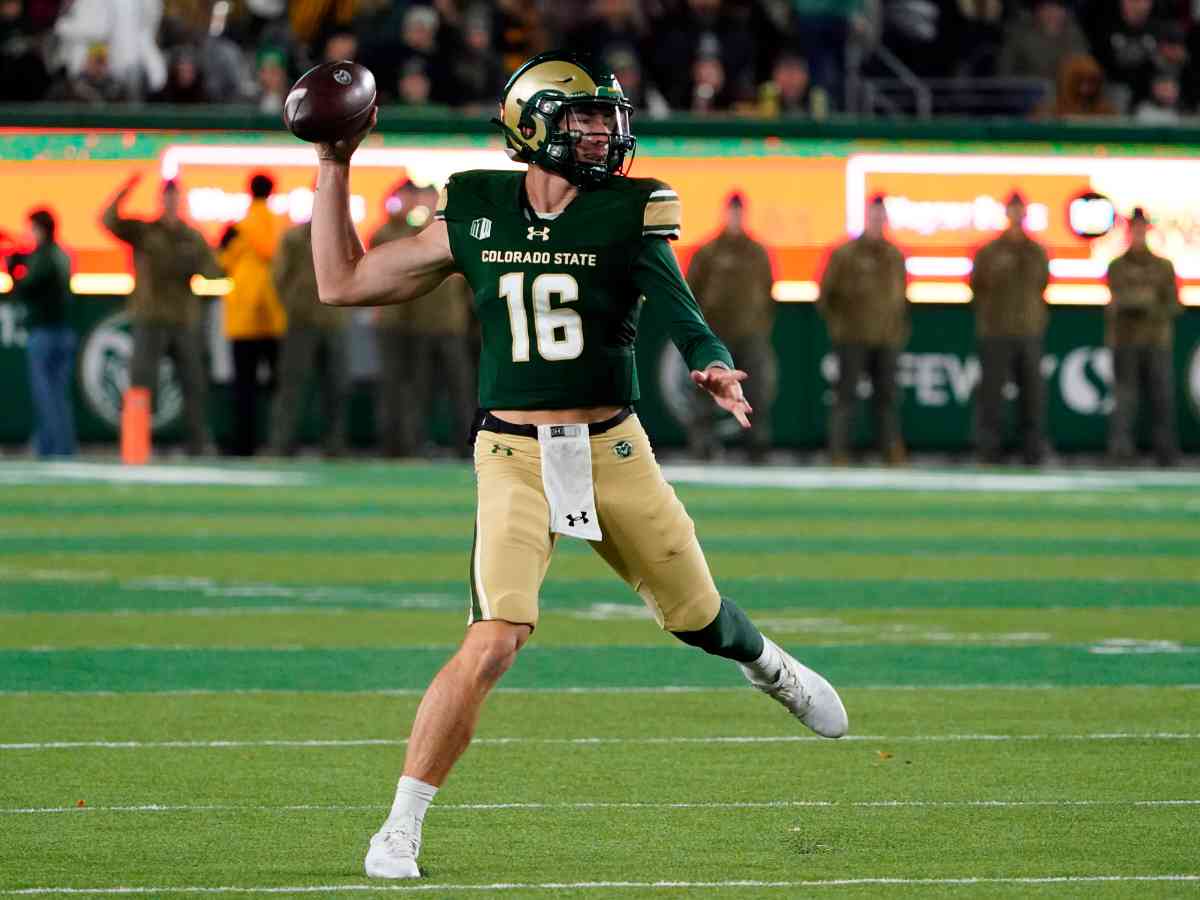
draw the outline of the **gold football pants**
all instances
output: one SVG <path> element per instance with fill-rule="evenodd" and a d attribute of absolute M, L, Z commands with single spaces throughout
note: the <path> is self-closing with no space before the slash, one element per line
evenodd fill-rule
<path fill-rule="evenodd" d="M 604 539 L 590 545 L 647 603 L 661 627 L 671 632 L 700 630 L 713 621 L 720 609 L 720 598 L 695 534 L 694 524 L 660 471 L 647 436 L 636 416 L 630 416 L 614 428 L 590 437 L 595 502 Z M 549 507 L 542 484 L 540 449 L 536 438 L 480 431 L 475 442 L 478 506 L 470 575 L 472 609 L 469 621 L 498 620 L 537 626 L 538 595 L 558 536 L 550 532 Z"/>

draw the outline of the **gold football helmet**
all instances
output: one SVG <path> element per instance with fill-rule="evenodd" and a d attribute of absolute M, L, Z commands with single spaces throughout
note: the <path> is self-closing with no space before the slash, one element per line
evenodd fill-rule
<path fill-rule="evenodd" d="M 613 72 L 593 59 L 567 52 L 552 51 L 535 56 L 519 67 L 506 84 L 501 99 L 500 117 L 492 120 L 504 133 L 510 157 L 536 165 L 560 175 L 579 187 L 596 187 L 613 175 L 624 173 L 628 155 L 631 162 L 636 143 L 629 126 L 632 108 Z"/>

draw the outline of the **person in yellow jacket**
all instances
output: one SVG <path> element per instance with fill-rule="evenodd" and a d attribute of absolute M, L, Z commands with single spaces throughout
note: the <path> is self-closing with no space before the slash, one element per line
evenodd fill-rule
<path fill-rule="evenodd" d="M 253 456 L 258 444 L 257 418 L 260 369 L 265 365 L 270 373 L 270 384 L 274 384 L 280 338 L 286 332 L 287 318 L 272 281 L 272 262 L 284 228 L 283 220 L 269 210 L 267 203 L 275 184 L 269 176 L 259 173 L 250 180 L 251 200 L 245 218 L 226 230 L 221 242 L 220 262 L 234 285 L 224 300 L 224 332 L 231 345 L 234 371 L 231 453 L 240 456 Z"/>

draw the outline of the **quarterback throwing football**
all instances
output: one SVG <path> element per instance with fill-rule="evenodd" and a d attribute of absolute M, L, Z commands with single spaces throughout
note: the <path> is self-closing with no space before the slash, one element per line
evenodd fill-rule
<path fill-rule="evenodd" d="M 679 235 L 680 201 L 663 182 L 623 176 L 636 142 L 628 125 L 632 108 L 611 71 L 572 53 L 546 53 L 529 60 L 515 72 L 503 91 L 499 124 L 512 157 L 529 164 L 526 171 L 469 171 L 451 177 L 440 199 L 436 221 L 419 234 L 365 252 L 350 220 L 349 160 L 366 133 L 318 147 L 320 164 L 313 224 L 313 250 L 321 301 L 346 306 L 400 303 L 423 296 L 458 271 L 472 286 L 482 334 L 475 461 L 478 507 L 470 566 L 471 622 L 461 647 L 434 679 L 418 708 L 391 813 L 371 840 L 364 867 L 369 877 L 418 878 L 423 818 L 436 792 L 470 742 L 483 701 L 510 666 L 538 623 L 538 592 L 558 536 L 583 538 L 644 599 L 663 628 L 688 644 L 738 663 L 751 684 L 773 697 L 816 733 L 836 739 L 847 732 L 847 713 L 833 686 L 764 637 L 737 606 L 720 596 L 696 538 L 693 522 L 660 472 L 646 435 L 630 406 L 639 396 L 633 355 L 640 301 L 664 308 L 673 340 L 690 368 L 692 380 L 746 428 L 749 412 L 731 355 L 706 324 L 667 243 Z"/>

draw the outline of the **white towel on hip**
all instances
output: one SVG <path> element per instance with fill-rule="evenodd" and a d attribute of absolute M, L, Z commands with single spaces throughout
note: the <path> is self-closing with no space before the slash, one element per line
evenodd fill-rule
<path fill-rule="evenodd" d="M 589 428 L 585 423 L 564 425 L 537 425 L 541 460 L 543 486 L 550 510 L 550 530 L 567 536 L 594 541 L 603 540 L 595 505 Z"/>

